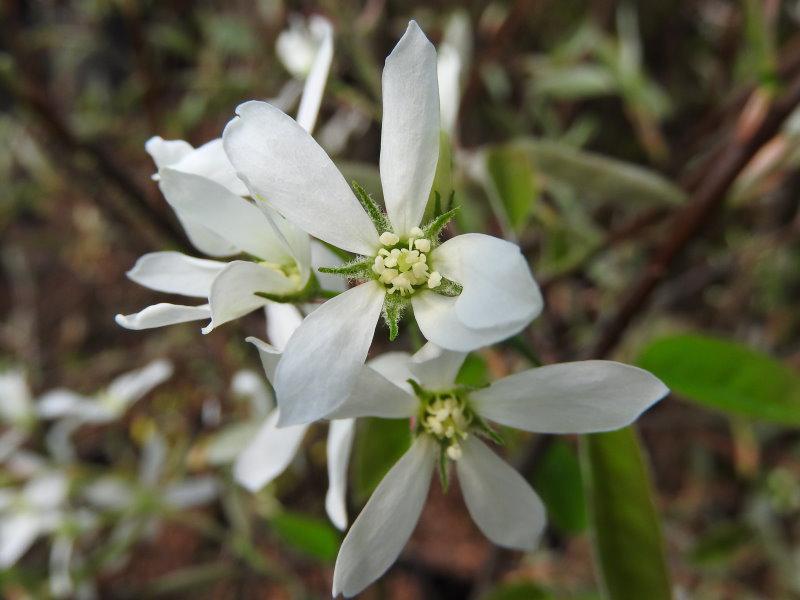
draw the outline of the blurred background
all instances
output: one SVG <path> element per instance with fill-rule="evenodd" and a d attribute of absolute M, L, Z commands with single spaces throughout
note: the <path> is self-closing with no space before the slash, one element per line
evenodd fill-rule
<path fill-rule="evenodd" d="M 443 55 L 457 56 L 460 68 L 449 89 L 459 112 L 449 134 L 452 169 L 442 174 L 462 207 L 455 230 L 488 232 L 520 243 L 545 294 L 548 308 L 519 339 L 469 356 L 461 381 L 477 385 L 533 364 L 605 356 L 644 366 L 663 378 L 674 392 L 638 422 L 676 599 L 800 598 L 800 195 L 800 2 L 772 0 L 602 0 L 223 2 L 103 0 L 33 2 L 4 0 L 0 14 L 0 378 L 0 565 L 0 588 L 5 598 L 327 598 L 341 534 L 325 520 L 325 426 L 314 427 L 287 473 L 255 496 L 234 484 L 228 464 L 272 395 L 245 335 L 263 335 L 263 315 L 257 313 L 202 336 L 197 322 L 144 332 L 124 331 L 113 319 L 164 298 L 125 279 L 140 254 L 169 248 L 196 255 L 150 175 L 156 170 L 143 148 L 149 136 L 186 140 L 197 146 L 219 135 L 240 101 L 264 98 L 293 111 L 307 66 L 308 16 L 324 14 L 335 26 L 334 60 L 315 136 L 347 174 L 379 197 L 380 74 L 384 58 L 414 17 Z M 363 598 L 600 598 L 576 440 L 509 435 L 505 453 L 543 496 L 551 517 L 543 547 L 529 555 L 497 551 L 473 525 L 456 488 L 445 494 L 435 482 L 420 523 L 400 561 Z M 98 419 L 44 415 L 35 400 L 56 387 L 101 400 L 112 380 L 159 359 L 172 363 L 153 390 Z M 351 468 L 350 518 L 410 441 L 407 423 L 368 420 L 360 423 Z M 626 568 L 637 570 L 638 545 L 618 547 Z M 420 342 L 407 327 L 399 343 L 411 350 Z M 387 330 L 380 326 L 372 352 L 387 348 Z M 24 552 L 7 547 L 19 536 L 32 538 Z"/>

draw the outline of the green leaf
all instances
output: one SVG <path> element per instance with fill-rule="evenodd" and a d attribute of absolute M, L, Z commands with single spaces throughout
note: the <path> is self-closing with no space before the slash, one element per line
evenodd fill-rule
<path fill-rule="evenodd" d="M 519 232 L 524 229 L 531 214 L 533 205 L 539 195 L 540 190 L 533 163 L 528 152 L 519 147 L 511 145 L 496 147 L 486 152 L 486 163 L 490 181 L 488 192 L 490 197 L 501 204 L 509 224 L 514 231 Z"/>
<path fill-rule="evenodd" d="M 587 528 L 587 516 L 579 461 L 571 446 L 564 441 L 556 440 L 547 449 L 536 471 L 532 481 L 536 490 L 546 505 L 549 521 L 563 532 L 570 534 L 580 533 Z"/>
<path fill-rule="evenodd" d="M 411 441 L 411 431 L 408 419 L 384 419 L 370 418 L 360 419 L 355 443 L 354 458 L 355 471 L 354 476 L 354 488 L 356 501 L 362 503 L 366 501 L 380 481 L 388 471 L 410 447 Z"/>
<path fill-rule="evenodd" d="M 298 513 L 284 512 L 272 518 L 270 522 L 275 533 L 289 546 L 308 556 L 327 562 L 333 562 L 336 557 L 341 539 L 340 534 L 326 521 Z"/>
<path fill-rule="evenodd" d="M 674 392 L 705 407 L 791 426 L 800 426 L 800 374 L 767 355 L 731 341 L 699 335 L 688 334 L 662 338 L 650 344 L 639 357 L 637 364 L 658 376 Z"/>
<path fill-rule="evenodd" d="M 371 277 L 373 261 L 371 258 L 365 258 L 363 259 L 357 259 L 349 263 L 336 267 L 318 267 L 318 271 L 322 273 L 335 275 L 350 278 Z"/>
<path fill-rule="evenodd" d="M 558 142 L 528 138 L 514 143 L 519 148 L 527 153 L 541 176 L 567 185 L 579 191 L 583 195 L 601 200 L 611 200 L 626 204 L 677 205 L 685 202 L 686 194 L 679 188 L 657 173 L 639 166 L 585 151 Z"/>
<path fill-rule="evenodd" d="M 635 430 L 629 427 L 617 431 L 582 436 L 580 442 L 582 471 L 586 488 L 588 511 L 593 532 L 593 540 L 600 578 L 605 598 L 612 600 L 670 600 L 672 596 L 659 520 L 653 503 L 649 472 Z"/>
<path fill-rule="evenodd" d="M 423 237 L 435 242 L 439 235 L 444 228 L 455 215 L 459 211 L 459 207 L 456 207 L 443 213 L 431 221 L 423 227 Z"/>
<path fill-rule="evenodd" d="M 399 323 L 402 318 L 403 313 L 408 301 L 404 299 L 398 294 L 386 294 L 383 307 L 383 315 L 390 332 L 389 340 L 393 341 L 397 338 L 399 331 Z"/>
<path fill-rule="evenodd" d="M 354 180 L 351 183 L 355 195 L 362 207 L 370 218 L 376 230 L 379 235 L 385 232 L 392 232 L 393 229 L 387 217 L 368 192 Z"/>

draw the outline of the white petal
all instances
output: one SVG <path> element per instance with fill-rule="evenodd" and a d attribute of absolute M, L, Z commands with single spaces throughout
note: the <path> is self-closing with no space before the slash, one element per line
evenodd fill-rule
<path fill-rule="evenodd" d="M 227 264 L 222 262 L 195 258 L 178 252 L 166 251 L 146 254 L 139 258 L 134 266 L 127 274 L 129 278 L 140 285 L 158 291 L 196 297 L 206 298 L 209 293 L 213 280 Z"/>
<path fill-rule="evenodd" d="M 68 482 L 65 473 L 53 470 L 39 475 L 27 483 L 24 487 L 22 493 L 25 502 L 39 509 L 52 509 L 57 507 L 63 503 L 67 496 L 68 488 Z"/>
<path fill-rule="evenodd" d="M 301 279 L 306 282 L 311 270 L 311 240 L 307 233 L 288 220 L 262 200 L 256 200 L 255 204 L 267 218 L 274 233 L 295 260 L 300 271 Z"/>
<path fill-rule="evenodd" d="M 46 419 L 53 419 L 75 414 L 79 409 L 82 404 L 92 403 L 93 399 L 71 391 L 66 389 L 54 389 L 41 396 L 37 404 L 37 411 L 40 417 Z"/>
<path fill-rule="evenodd" d="M 126 315 L 119 314 L 115 316 L 115 321 L 122 327 L 133 330 L 140 330 L 210 318 L 211 314 L 209 305 L 191 306 L 177 305 L 166 303 L 160 303 L 148 307 L 137 313 Z"/>
<path fill-rule="evenodd" d="M 20 370 L 11 370 L 0 374 L 0 417 L 4 422 L 12 424 L 22 423 L 33 416 L 33 402 L 24 373 Z"/>
<path fill-rule="evenodd" d="M 141 398 L 153 389 L 171 377 L 173 370 L 172 364 L 166 360 L 156 360 L 142 368 L 125 374 L 115 379 L 109 386 L 106 393 L 119 403 L 127 405 Z"/>
<path fill-rule="evenodd" d="M 347 472 L 355 431 L 355 420 L 351 419 L 331 420 L 327 441 L 327 460 L 329 484 L 325 502 L 326 510 L 330 519 L 338 529 L 344 530 L 347 525 L 346 495 L 347 489 Z"/>
<path fill-rule="evenodd" d="M 324 90 L 328 77 L 333 54 L 333 30 L 331 24 L 325 19 L 321 19 L 317 21 L 322 25 L 322 41 L 317 50 L 316 55 L 305 83 L 297 115 L 297 123 L 304 129 L 310 133 L 313 131 L 317 118 Z"/>
<path fill-rule="evenodd" d="M 408 353 L 399 351 L 386 352 L 371 359 L 367 362 L 367 366 L 378 373 L 390 382 L 413 396 L 413 391 L 407 380 L 416 378 L 410 369 L 411 356 Z"/>
<path fill-rule="evenodd" d="M 384 291 L 374 282 L 370 281 L 349 290 L 326 302 L 304 320 L 289 341 L 276 372 L 275 389 L 278 403 L 281 409 L 281 425 L 292 425 L 324 418 L 348 399 L 367 355 L 384 300 Z"/>
<path fill-rule="evenodd" d="M 253 344 L 258 350 L 261 361 L 268 381 L 273 385 L 275 380 L 275 373 L 280 359 L 282 355 L 279 349 L 257 338 L 251 336 L 246 338 L 246 341 Z"/>
<path fill-rule="evenodd" d="M 432 185 L 439 154 L 439 105 L 436 50 L 414 20 L 410 21 L 405 33 L 386 60 L 382 81 L 383 107 L 380 160 L 381 181 L 388 214 L 396 233 L 402 237 L 420 223 Z"/>
<path fill-rule="evenodd" d="M 209 301 L 212 321 L 202 331 L 207 334 L 216 327 L 247 314 L 269 302 L 266 298 L 256 295 L 256 291 L 280 295 L 293 293 L 299 291 L 298 284 L 276 270 L 250 261 L 231 261 L 214 280 L 210 290 Z"/>
<path fill-rule="evenodd" d="M 451 238 L 435 250 L 434 257 L 436 271 L 463 285 L 463 291 L 457 298 L 455 305 L 456 315 L 467 327 L 474 329 L 491 328 L 521 322 L 531 322 L 543 309 L 543 299 L 525 259 L 517 245 L 485 234 L 470 233 Z"/>
<path fill-rule="evenodd" d="M 537 546 L 546 522 L 545 508 L 538 496 L 522 476 L 474 436 L 470 436 L 462 445 L 463 455 L 456 463 L 459 484 L 468 509 L 474 521 L 485 535 L 494 543 L 503 547 L 531 551 Z"/>
<path fill-rule="evenodd" d="M 308 425 L 301 425 L 286 427 L 278 427 L 279 412 L 277 408 L 270 414 L 257 433 L 242 453 L 237 457 L 233 471 L 236 481 L 253 492 L 258 491 L 277 477 L 286 469 L 293 459 L 308 429 Z"/>
<path fill-rule="evenodd" d="M 639 368 L 611 361 L 591 360 L 551 365 L 525 371 L 503 378 L 487 388 L 475 392 L 470 396 L 475 410 L 488 419 L 523 430 L 546 433 L 586 433 L 618 429 L 631 423 L 645 410 L 668 393 L 666 386 L 652 374 Z"/>
<path fill-rule="evenodd" d="M 292 257 L 282 242 L 276 235 L 266 216 L 251 202 L 234 194 L 226 188 L 215 182 L 197 175 L 178 171 L 171 168 L 161 169 L 161 189 L 168 202 L 176 212 L 187 219 L 200 224 L 243 251 L 262 259 L 281 264 L 292 261 Z"/>
<path fill-rule="evenodd" d="M 223 186 L 238 196 L 247 196 L 249 192 L 246 186 L 238 177 L 233 166 L 225 153 L 222 138 L 217 138 L 201 146 L 184 156 L 177 162 L 166 166 L 182 172 L 196 174 L 211 180 Z"/>
<path fill-rule="evenodd" d="M 0 567 L 7 568 L 11 567 L 33 544 L 42 531 L 41 520 L 38 515 L 29 513 L 20 513 L 2 517 L 0 521 Z"/>
<path fill-rule="evenodd" d="M 414 529 L 426 500 L 436 456 L 435 445 L 425 436 L 421 436 L 387 474 L 380 483 L 349 531 L 340 548 L 335 567 L 333 583 L 333 596 L 343 595 L 349 597 L 360 592 L 384 573 L 398 557 Z"/>
<path fill-rule="evenodd" d="M 407 383 L 403 382 L 402 387 L 394 384 L 369 366 L 363 366 L 359 372 L 355 384 L 346 401 L 331 413 L 327 417 L 339 419 L 361 417 L 400 418 L 409 418 L 414 415 L 419 405 L 418 401 Z M 370 361 L 371 366 L 375 361 Z"/>
<path fill-rule="evenodd" d="M 219 492 L 220 488 L 219 482 L 213 477 L 209 476 L 201 476 L 187 479 L 171 483 L 167 485 L 162 494 L 162 500 L 174 508 L 189 508 L 206 504 L 216 498 Z"/>
<path fill-rule="evenodd" d="M 216 257 L 222 257 L 231 256 L 241 252 L 238 248 L 203 225 L 192 220 L 183 215 L 175 210 L 175 214 L 184 230 L 192 245 L 202 253 L 209 256 Z"/>
<path fill-rule="evenodd" d="M 151 157 L 156 165 L 157 169 L 175 164 L 195 149 L 187 142 L 182 140 L 165 140 L 159 136 L 153 136 L 145 144 L 145 150 Z"/>
<path fill-rule="evenodd" d="M 309 233 L 337 247 L 360 254 L 371 255 L 378 246 L 377 235 L 374 226 L 335 165 L 314 139 L 293 120 L 275 107 L 263 102 L 250 101 L 237 107 L 238 117 L 229 122 L 223 135 L 226 151 L 240 176 L 254 194 L 268 202 L 290 220 Z"/>
<path fill-rule="evenodd" d="M 515 322 L 491 328 L 475 329 L 466 326 L 458 317 L 456 311 L 456 303 L 459 297 L 447 297 L 431 292 L 423 292 L 412 297 L 412 304 L 415 318 L 420 329 L 425 338 L 443 348 L 460 352 L 468 352 L 503 340 L 519 332 L 528 324 L 527 320 Z"/>
<path fill-rule="evenodd" d="M 311 263 L 318 281 L 322 289 L 331 291 L 344 292 L 347 288 L 346 279 L 338 276 L 319 272 L 316 270 L 320 267 L 333 267 L 340 266 L 345 263 L 341 258 L 320 242 L 313 240 L 311 244 Z"/>
<path fill-rule="evenodd" d="M 248 369 L 241 369 L 235 373 L 231 380 L 230 389 L 232 393 L 236 396 L 244 397 L 250 404 L 251 413 L 256 416 L 260 416 L 265 417 L 274 407 L 274 402 L 271 391 L 267 387 L 262 376 Z"/>
<path fill-rule="evenodd" d="M 444 390 L 452 388 L 459 371 L 466 357 L 466 353 L 446 350 L 428 341 L 411 359 L 409 366 L 415 377 L 426 388 L 436 390 Z"/>
<path fill-rule="evenodd" d="M 461 61 L 456 49 L 449 45 L 444 45 L 439 48 L 437 70 L 441 112 L 441 127 L 449 136 L 453 135 L 457 118 L 460 100 Z"/>
<path fill-rule="evenodd" d="M 283 351 L 292 335 L 300 325 L 302 323 L 303 317 L 297 307 L 288 303 L 283 303 L 269 302 L 265 307 L 267 322 L 267 335 L 270 342 L 278 351 Z"/>

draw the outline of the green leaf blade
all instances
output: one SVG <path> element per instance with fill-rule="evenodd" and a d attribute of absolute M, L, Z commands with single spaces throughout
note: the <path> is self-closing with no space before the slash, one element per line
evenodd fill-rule
<path fill-rule="evenodd" d="M 616 431 L 589 435 L 581 437 L 581 465 L 588 498 L 587 506 L 593 533 L 593 539 L 604 596 L 610 600 L 671 600 L 672 595 L 660 525 L 652 497 L 649 472 L 635 430 L 630 427 Z"/>
<path fill-rule="evenodd" d="M 700 335 L 687 334 L 660 338 L 646 347 L 637 360 L 637 364 L 655 374 L 674 392 L 704 407 L 789 426 L 800 426 L 800 374 L 769 356 L 732 341 Z"/>

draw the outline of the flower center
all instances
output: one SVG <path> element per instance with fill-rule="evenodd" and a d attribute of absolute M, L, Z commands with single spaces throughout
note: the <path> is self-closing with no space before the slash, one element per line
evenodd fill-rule
<path fill-rule="evenodd" d="M 374 259 L 372 269 L 378 280 L 387 288 L 387 293 L 392 294 L 396 292 L 403 296 L 412 295 L 416 289 L 426 286 L 429 290 L 437 288 L 442 283 L 442 276 L 436 271 L 430 271 L 429 254 L 432 248 L 432 241 L 423 237 L 423 232 L 418 226 L 411 230 L 408 241 L 401 243 L 400 237 L 391 232 L 385 232 L 380 235 L 379 240 L 384 247 L 380 249 Z"/>
<path fill-rule="evenodd" d="M 425 392 L 420 397 L 420 407 L 418 427 L 418 433 L 425 433 L 437 440 L 447 457 L 453 460 L 458 460 L 462 456 L 461 442 L 467 438 L 474 418 L 474 414 L 468 405 L 464 394 L 458 390 L 442 392 Z"/>
<path fill-rule="evenodd" d="M 294 261 L 282 264 L 265 261 L 259 261 L 260 265 L 282 274 L 299 287 L 302 285 L 300 270 L 296 262 Z"/>

